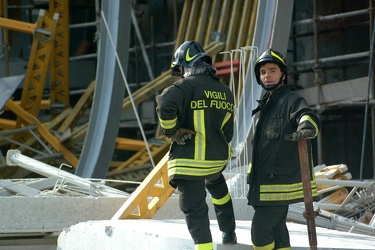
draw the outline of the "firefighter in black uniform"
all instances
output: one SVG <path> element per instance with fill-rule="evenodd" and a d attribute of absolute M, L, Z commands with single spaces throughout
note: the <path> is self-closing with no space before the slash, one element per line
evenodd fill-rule
<path fill-rule="evenodd" d="M 298 145 L 295 141 L 304 138 L 314 138 L 319 132 L 321 125 L 321 121 L 303 98 L 291 90 L 287 82 L 287 64 L 284 57 L 278 52 L 268 48 L 256 61 L 254 70 L 257 81 L 266 91 L 257 108 L 253 111 L 253 115 L 258 113 L 253 143 L 252 161 L 249 166 L 247 179 L 250 187 L 248 194 L 248 204 L 253 206 L 255 211 L 252 222 L 251 235 L 254 249 L 270 250 L 275 249 L 290 249 L 289 233 L 286 224 L 289 203 L 303 202 L 303 190 L 298 149 Z M 313 198 L 317 199 L 317 190 L 313 168 L 313 164 L 311 161 L 311 185 Z M 292 135 L 293 141 L 284 139 L 286 135 Z"/>
<path fill-rule="evenodd" d="M 213 249 L 213 245 L 209 222 L 208 209 L 206 202 L 206 187 L 211 195 L 219 227 L 223 234 L 223 244 L 236 244 L 237 240 L 235 232 L 235 220 L 232 201 L 222 172 L 231 156 L 231 148 L 229 143 L 233 135 L 233 119 L 234 99 L 232 93 L 228 87 L 220 82 L 216 74 L 216 70 L 212 65 L 212 59 L 203 49 L 200 44 L 194 41 L 186 41 L 176 50 L 171 67 L 171 74 L 182 78 L 165 89 L 161 94 L 156 97 L 157 106 L 156 108 L 163 134 L 171 139 L 172 143 L 169 151 L 168 172 L 170 185 L 178 189 L 180 210 L 184 213 L 187 226 L 195 245 L 195 249 Z"/>

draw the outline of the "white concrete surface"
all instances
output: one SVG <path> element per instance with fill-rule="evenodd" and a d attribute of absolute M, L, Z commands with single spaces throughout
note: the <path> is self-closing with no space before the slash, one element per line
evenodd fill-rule
<path fill-rule="evenodd" d="M 184 220 L 110 220 L 106 221 L 91 221 L 79 223 L 69 228 L 64 229 L 58 239 L 57 250 L 89 250 L 96 249 L 115 250 L 119 249 L 134 250 L 144 249 L 151 250 L 162 250 L 169 249 L 194 250 L 194 244 L 186 227 Z M 354 234 L 321 228 L 317 228 L 317 233 L 318 249 L 340 250 L 367 249 L 375 249 L 375 237 Z M 226 249 L 231 250 L 252 249 L 250 232 L 251 226 L 251 221 L 237 221 L 237 230 L 238 244 L 234 245 L 221 245 L 221 233 L 218 228 L 216 221 L 211 221 L 211 227 L 214 243 L 214 249 L 218 250 L 222 250 Z M 288 227 L 290 231 L 292 250 L 310 249 L 308 242 L 306 225 L 288 223 Z"/>
<path fill-rule="evenodd" d="M 0 208 L 2 212 L 0 219 L 0 250 L 49 250 L 53 249 L 66 250 L 82 250 L 86 249 L 101 250 L 133 249 L 137 250 L 180 249 L 185 250 L 194 249 L 194 245 L 186 227 L 182 212 L 178 209 L 178 197 L 170 197 L 167 201 L 151 220 L 110 220 L 126 200 L 124 197 L 114 198 L 105 197 L 101 198 L 87 197 L 1 197 L 0 202 Z M 211 200 L 207 197 L 212 233 L 214 238 L 216 250 L 233 249 L 233 250 L 252 249 L 250 232 L 253 209 L 247 205 L 247 199 L 233 199 L 237 225 L 238 244 L 233 246 L 221 245 L 221 233 L 218 228 Z M 318 228 L 318 249 L 375 249 L 375 237 L 359 234 L 355 234 L 322 228 Z M 306 225 L 294 223 L 288 223 L 293 249 L 309 249 Z M 41 238 L 37 237 L 51 232 L 56 235 Z M 19 237 L 26 234 L 30 237 Z M 38 236 L 31 241 L 33 235 Z"/>

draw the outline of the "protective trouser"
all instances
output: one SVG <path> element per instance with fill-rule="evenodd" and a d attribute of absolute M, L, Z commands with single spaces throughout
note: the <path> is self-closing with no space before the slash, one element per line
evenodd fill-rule
<path fill-rule="evenodd" d="M 185 214 L 185 218 L 187 225 L 189 231 L 195 244 L 195 249 L 205 250 L 209 250 L 213 249 L 208 212 L 208 207 L 206 201 L 206 187 L 211 195 L 219 227 L 222 232 L 230 232 L 235 230 L 235 220 L 232 201 L 226 184 L 225 179 L 221 173 L 219 173 L 209 178 L 195 181 L 189 180 L 177 180 L 176 182 L 179 193 L 179 204 L 181 211 Z"/>
<path fill-rule="evenodd" d="M 290 247 L 289 232 L 286 225 L 286 219 L 288 211 L 288 205 L 283 205 L 281 206 L 253 206 L 255 211 L 252 222 L 251 233 L 253 247 L 255 250 L 260 249 L 264 250 L 283 249 L 291 249 Z"/>

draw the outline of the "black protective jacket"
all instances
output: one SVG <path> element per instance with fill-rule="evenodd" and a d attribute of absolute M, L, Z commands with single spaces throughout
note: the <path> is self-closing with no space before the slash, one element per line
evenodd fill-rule
<path fill-rule="evenodd" d="M 254 205 L 284 205 L 293 203 L 303 201 L 303 190 L 298 149 L 298 143 L 294 141 L 285 140 L 285 135 L 304 129 L 310 129 L 315 130 L 317 135 L 321 126 L 321 121 L 303 98 L 291 90 L 287 84 L 277 89 L 271 96 L 268 91 L 259 102 L 259 107 L 254 111 L 259 113 L 258 119 L 256 125 L 253 143 L 252 161 L 249 165 L 249 169 L 247 178 L 250 188 L 248 195 L 249 204 Z M 311 154 L 310 156 L 311 161 L 311 182 L 314 199 L 317 197 L 317 191 Z M 311 153 L 311 145 L 308 151 Z"/>
<path fill-rule="evenodd" d="M 156 109 L 162 129 L 164 135 L 169 137 L 174 134 L 177 129 L 182 128 L 186 128 L 196 132 L 191 139 L 187 141 L 186 145 L 179 145 L 172 143 L 170 150 L 168 165 L 168 173 L 171 185 L 174 186 L 172 180 L 176 178 L 181 179 L 192 179 L 203 178 L 219 172 L 223 170 L 231 155 L 231 148 L 229 144 L 233 135 L 233 119 L 234 99 L 231 91 L 227 86 L 220 82 L 216 76 L 211 74 L 203 74 L 184 78 L 176 82 L 164 90 L 161 94 L 156 97 L 157 106 Z"/>

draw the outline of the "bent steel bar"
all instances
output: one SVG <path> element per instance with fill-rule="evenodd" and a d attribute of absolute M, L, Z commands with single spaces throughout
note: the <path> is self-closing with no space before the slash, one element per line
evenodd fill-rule
<path fill-rule="evenodd" d="M 121 191 L 104 185 L 103 183 L 95 182 L 82 178 L 70 173 L 65 171 L 36 160 L 32 158 L 22 155 L 19 150 L 8 150 L 6 159 L 8 166 L 18 166 L 28 170 L 46 177 L 55 177 L 62 181 L 78 186 L 83 191 L 85 191 L 90 194 L 94 194 L 93 193 L 105 196 L 118 196 L 120 195 L 127 196 L 127 194 Z"/>
<path fill-rule="evenodd" d="M 76 173 L 79 176 L 84 177 L 105 178 L 112 158 L 113 152 L 115 146 L 122 109 L 122 104 L 124 96 L 125 88 L 116 60 L 114 52 L 110 42 L 108 33 L 109 31 L 114 40 L 117 53 L 122 55 L 122 68 L 127 69 L 130 33 L 131 15 L 131 1 L 126 1 L 114 0 L 112 1 L 103 1 L 102 11 L 108 20 L 110 29 L 108 32 L 105 28 L 101 28 L 100 40 L 96 81 L 94 100 L 90 117 L 90 121 L 88 130 Z M 120 28 L 119 24 L 122 24 Z"/>

